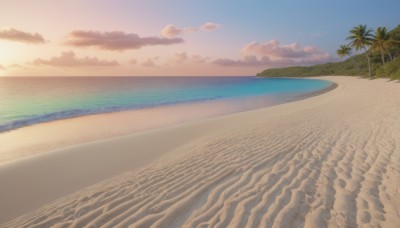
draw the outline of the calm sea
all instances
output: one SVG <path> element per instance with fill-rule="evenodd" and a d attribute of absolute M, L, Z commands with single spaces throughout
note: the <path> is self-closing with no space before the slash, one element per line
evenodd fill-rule
<path fill-rule="evenodd" d="M 215 100 L 245 98 L 264 96 L 277 100 L 281 99 L 287 101 L 308 93 L 324 89 L 330 86 L 330 82 L 322 80 L 306 79 L 270 78 L 243 77 L 26 77 L 22 78 L 0 78 L 0 132 L 6 131 L 21 127 L 43 122 L 86 115 L 139 109 L 192 102 L 198 102 Z"/>

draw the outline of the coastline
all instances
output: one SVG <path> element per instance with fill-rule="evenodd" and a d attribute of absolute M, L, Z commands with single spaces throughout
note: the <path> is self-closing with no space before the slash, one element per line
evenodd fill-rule
<path fill-rule="evenodd" d="M 0 166 L 7 163 L 16 161 L 45 153 L 76 146 L 87 143 L 115 138 L 119 137 L 192 122 L 259 109 L 316 96 L 329 91 L 336 87 L 334 83 L 330 81 L 333 84 L 329 87 L 318 91 L 301 95 L 297 95 L 295 99 L 284 100 L 276 102 L 265 96 L 255 96 L 244 98 L 237 98 L 178 104 L 144 109 L 120 111 L 111 113 L 94 114 L 57 120 L 31 125 L 5 132 L 0 133 Z"/>
<path fill-rule="evenodd" d="M 367 80 L 337 77 L 322 77 L 337 82 L 337 88 L 318 96 L 252 111 L 244 112 L 91 143 L 42 155 L 0 166 L 0 181 L 5 184 L 0 193 L 2 205 L 0 223 L 9 221 L 6 225 L 10 227 L 58 225 L 86 226 L 136 226 L 189 227 L 203 224 L 213 226 L 301 226 L 310 227 L 333 226 L 360 226 L 364 225 L 394 227 L 400 222 L 400 180 L 400 155 L 396 147 L 400 142 L 400 121 L 398 117 L 400 107 L 398 83 L 388 82 L 383 79 Z"/>
<path fill-rule="evenodd" d="M 225 85 L 230 85 L 230 83 L 221 83 L 222 81 L 220 77 L 213 77 L 209 84 L 213 81 L 217 87 L 210 86 L 209 92 L 204 93 L 202 85 L 208 80 L 203 77 L 186 77 L 181 81 L 174 77 L 168 79 L 165 85 L 168 88 L 175 84 L 179 85 L 186 82 L 186 86 L 179 86 L 171 91 L 174 96 L 168 97 L 169 93 L 160 88 L 156 89 L 147 84 L 161 83 L 161 78 L 155 77 L 137 77 L 117 78 L 118 83 L 110 85 L 109 91 L 113 91 L 118 87 L 122 87 L 125 92 L 108 94 L 111 96 L 121 96 L 113 99 L 101 96 L 96 92 L 97 95 L 81 94 L 83 101 L 86 96 L 92 97 L 91 102 L 96 103 L 98 107 L 85 107 L 91 104 L 89 101 L 84 102 L 79 106 L 74 105 L 77 101 L 71 103 L 67 98 L 71 96 L 67 90 L 54 95 L 52 102 L 38 98 L 36 108 L 31 107 L 23 103 L 23 96 L 19 99 L 14 99 L 6 94 L 0 94 L 5 99 L 3 102 L 8 103 L 8 100 L 16 100 L 6 106 L 5 114 L 6 119 L 0 118 L 0 133 L 11 131 L 21 128 L 39 124 L 94 115 L 114 113 L 128 111 L 134 111 L 188 104 L 202 103 L 226 100 L 233 100 L 251 98 L 261 96 L 269 96 L 272 94 L 281 92 L 273 90 L 275 84 L 274 80 L 282 80 L 282 78 L 273 78 L 265 79 L 254 77 L 231 77 L 227 79 L 232 82 L 233 87 L 238 87 L 228 89 Z M 11 83 L 10 89 L 18 91 L 28 97 L 36 95 L 33 94 L 29 95 L 29 91 L 25 91 L 19 87 L 22 82 L 17 79 L 13 89 L 12 82 L 15 82 L 12 78 L 1 83 Z M 105 89 L 102 93 L 107 94 L 107 90 L 104 87 L 105 80 L 110 82 L 114 77 L 109 78 L 96 78 L 99 82 L 86 90 Z M 79 77 L 75 84 L 79 84 L 80 78 L 82 85 L 75 88 L 81 93 L 86 82 L 85 78 Z M 296 90 L 296 88 L 303 88 L 303 83 L 307 81 L 301 78 L 297 86 L 293 85 L 292 90 Z M 40 88 L 37 84 L 46 84 L 42 79 L 35 79 L 32 84 Z M 307 83 L 311 86 L 318 81 L 324 81 L 310 78 Z M 287 83 L 288 88 L 280 96 L 287 96 L 290 92 L 290 85 Z M 201 90 L 196 90 L 196 86 L 191 89 L 190 84 L 195 84 L 199 83 Z M 262 81 L 258 83 L 262 88 L 254 87 L 254 79 Z M 69 103 L 69 105 L 63 106 L 57 106 L 51 103 Z M 35 111 L 24 110 L 26 111 L 19 110 L 22 106 Z M 37 91 L 44 97 L 46 97 L 46 91 Z M 324 86 L 314 86 L 314 90 L 322 89 Z M 266 81 L 269 86 L 264 88 L 262 83 Z M 286 80 L 294 81 L 298 78 L 286 78 Z M 187 85 L 189 90 L 180 90 L 177 88 L 185 88 Z M 190 90 L 194 90 L 195 96 L 191 96 Z M 46 77 L 54 83 L 61 79 L 53 80 Z M 130 84 L 130 89 L 127 91 L 126 84 Z M 136 84 L 142 84 L 137 89 L 134 84 Z M 222 91 L 221 95 L 214 91 Z M 38 112 L 34 110 L 43 110 L 43 112 Z M 121 79 L 128 80 L 122 83 Z M 196 80 L 189 83 L 192 78 Z M 101 97 L 96 101 L 96 96 Z M 128 91 L 132 91 L 132 93 L 125 93 Z M 130 103 L 125 101 L 131 99 Z M 142 91 L 147 91 L 144 95 Z M 198 93 L 202 94 L 199 98 Z M 158 90 L 163 92 L 159 94 Z M 20 114 L 16 116 L 16 112 Z"/>
<path fill-rule="evenodd" d="M 260 114 L 266 112 L 270 116 L 280 116 L 279 107 L 290 104 L 297 107 L 299 100 L 263 108 L 194 121 L 190 121 L 174 125 L 156 129 L 83 143 L 23 158 L 0 165 L 0 181 L 6 186 L 0 190 L 0 200 L 7 211 L 0 214 L 0 223 L 27 212 L 58 198 L 124 172 L 135 170 L 137 171 L 157 161 L 172 158 L 176 155 L 175 150 L 182 148 L 189 143 L 216 135 L 229 129 L 259 122 Z M 61 127 L 54 124 L 74 121 L 81 126 L 82 122 L 77 120 L 96 120 L 95 124 L 106 123 L 106 129 L 111 125 L 117 124 L 110 118 L 124 119 L 121 115 L 134 113 L 132 112 L 117 112 L 119 113 L 89 116 L 42 124 L 31 127 L 56 127 L 47 129 L 40 128 L 41 132 L 53 133 L 55 129 Z M 15 204 L 16 200 L 25 202 L 23 206 Z M 323 96 L 327 93 L 317 94 L 313 93 L 310 99 L 317 95 Z M 274 112 L 267 111 L 271 108 L 278 109 Z M 15 188 L 21 189 L 21 192 L 15 192 Z M 30 189 L 28 194 L 22 189 Z M 18 185 L 14 181 L 18 179 Z M 75 128 L 76 124 L 71 126 Z"/>

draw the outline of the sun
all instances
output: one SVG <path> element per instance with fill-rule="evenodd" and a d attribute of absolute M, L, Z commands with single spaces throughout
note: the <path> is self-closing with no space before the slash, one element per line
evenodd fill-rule
<path fill-rule="evenodd" d="M 9 68 L 8 67 L 16 64 L 20 64 L 19 58 L 23 55 L 24 51 L 24 50 L 14 44 L 10 42 L 0 40 L 0 75 L 5 75 L 5 71 Z"/>
<path fill-rule="evenodd" d="M 0 39 L 0 65 L 3 65 L 9 62 L 10 58 L 11 56 L 11 58 L 15 56 L 15 50 L 7 43 L 9 42 L 2 42 Z"/>

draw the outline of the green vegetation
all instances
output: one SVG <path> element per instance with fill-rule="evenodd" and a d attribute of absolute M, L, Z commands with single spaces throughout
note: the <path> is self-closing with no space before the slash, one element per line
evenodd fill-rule
<path fill-rule="evenodd" d="M 338 54 L 340 58 L 348 57 L 351 58 L 351 53 L 352 49 L 349 44 L 345 45 L 341 45 L 339 49 L 337 50 L 337 54 Z M 353 62 L 355 62 L 354 59 L 353 60 L 352 58 Z"/>
<path fill-rule="evenodd" d="M 372 44 L 372 50 L 375 51 L 379 52 L 381 55 L 382 64 L 384 65 L 385 63 L 385 54 L 390 46 L 390 36 L 388 32 L 387 34 L 387 29 L 384 27 L 378 27 L 375 34 L 374 41 Z M 390 52 L 388 52 L 388 53 L 390 57 Z"/>
<path fill-rule="evenodd" d="M 365 54 L 367 58 L 368 68 L 368 74 L 369 78 L 372 78 L 371 69 L 371 62 L 369 52 L 369 50 L 367 50 L 367 47 L 372 45 L 373 44 L 372 31 L 371 29 L 368 29 L 366 25 L 359 25 L 350 30 L 350 34 L 352 34 L 346 39 L 351 41 L 350 44 L 353 47 L 358 51 L 359 50 L 364 50 L 364 54 Z"/>
<path fill-rule="evenodd" d="M 392 79 L 399 79 L 400 81 L 400 57 L 396 57 L 398 58 L 394 58 L 393 61 L 391 61 L 385 64 L 384 67 L 380 67 L 380 68 L 376 70 L 376 74 L 375 77 L 388 77 Z"/>
<path fill-rule="evenodd" d="M 360 25 L 350 30 L 350 36 L 346 39 L 351 42 L 345 45 L 341 45 L 337 52 L 340 57 L 350 57 L 346 60 L 341 62 L 335 62 L 306 67 L 302 66 L 296 66 L 290 67 L 268 69 L 256 75 L 262 77 L 304 77 L 330 75 L 341 75 L 369 77 L 382 77 L 394 79 L 400 79 L 400 25 L 388 33 L 386 27 L 381 27 L 377 28 L 374 35 L 372 35 L 372 30 L 368 29 L 366 25 Z M 363 51 L 363 53 L 351 57 L 352 48 Z"/>

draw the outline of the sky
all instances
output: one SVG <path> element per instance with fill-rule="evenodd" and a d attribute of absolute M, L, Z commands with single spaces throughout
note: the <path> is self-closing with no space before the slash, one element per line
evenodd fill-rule
<path fill-rule="evenodd" d="M 336 51 L 339 45 L 345 44 L 349 29 L 360 24 L 366 24 L 373 29 L 379 26 L 385 26 L 390 29 L 400 24 L 400 0 L 338 0 L 334 1 L 320 0 L 204 0 L 200 1 L 188 0 L 56 0 L 0 0 L 0 76 L 237 76 L 252 76 L 264 69 L 286 66 L 303 65 L 310 65 L 339 60 Z"/>

